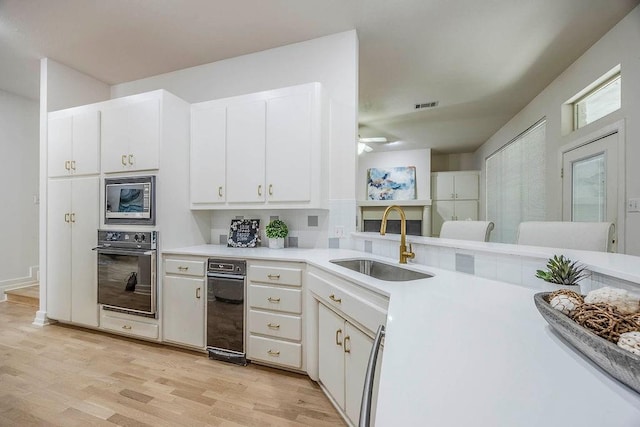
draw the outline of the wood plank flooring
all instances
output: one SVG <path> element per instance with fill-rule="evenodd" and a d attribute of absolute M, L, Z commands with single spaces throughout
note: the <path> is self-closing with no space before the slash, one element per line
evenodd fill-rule
<path fill-rule="evenodd" d="M 39 308 L 39 283 L 31 286 L 5 291 L 7 301 Z"/>
<path fill-rule="evenodd" d="M 33 308 L 1 301 L 0 306 L 0 426 L 188 426 L 345 426 L 344 422 L 317 385 L 305 376 L 254 365 L 243 367 L 211 360 L 204 353 L 197 353 L 58 324 L 41 328 L 31 325 L 35 312 Z"/>

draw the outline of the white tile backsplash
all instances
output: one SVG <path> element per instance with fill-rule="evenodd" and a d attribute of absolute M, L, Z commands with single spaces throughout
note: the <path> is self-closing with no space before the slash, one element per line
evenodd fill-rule
<path fill-rule="evenodd" d="M 497 256 L 494 254 L 476 253 L 475 258 L 475 275 L 485 278 L 495 280 L 497 276 Z"/>
<path fill-rule="evenodd" d="M 522 264 L 520 256 L 502 255 L 496 255 L 496 263 L 497 267 L 496 276 L 496 280 L 520 285 L 522 282 Z"/>

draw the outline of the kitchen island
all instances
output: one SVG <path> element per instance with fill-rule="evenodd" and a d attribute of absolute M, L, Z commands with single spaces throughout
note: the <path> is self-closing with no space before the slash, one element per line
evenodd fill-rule
<path fill-rule="evenodd" d="M 384 351 L 379 381 L 379 393 L 374 417 L 376 425 L 436 426 L 567 426 L 635 426 L 640 425 L 640 395 L 607 375 L 552 331 L 535 307 L 533 301 L 534 289 L 439 268 L 413 264 L 408 268 L 432 274 L 431 278 L 406 282 L 381 281 L 332 264 L 329 260 L 345 258 L 368 258 L 396 264 L 397 260 L 358 251 L 322 249 L 240 249 L 211 245 L 169 250 L 164 254 L 227 257 L 261 260 L 302 262 L 389 297 Z M 609 254 L 592 254 L 590 261 L 595 268 L 600 255 L 605 269 Z M 312 362 L 307 367 L 312 378 L 317 379 Z M 624 279 L 635 278 L 634 270 L 622 275 Z"/>

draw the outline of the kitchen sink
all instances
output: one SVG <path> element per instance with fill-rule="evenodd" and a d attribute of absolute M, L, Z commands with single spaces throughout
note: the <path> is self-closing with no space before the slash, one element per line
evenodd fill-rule
<path fill-rule="evenodd" d="M 345 259 L 343 260 L 331 260 L 330 262 L 337 265 L 380 280 L 389 281 L 409 281 L 429 278 L 434 276 L 429 274 L 415 271 L 378 261 L 367 259 Z"/>

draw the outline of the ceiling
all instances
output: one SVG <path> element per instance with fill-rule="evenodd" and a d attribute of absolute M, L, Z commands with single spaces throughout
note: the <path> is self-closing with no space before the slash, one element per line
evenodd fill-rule
<path fill-rule="evenodd" d="M 457 153 L 474 151 L 640 2 L 633 0 L 235 0 L 0 0 L 0 89 L 37 100 L 39 81 L 39 58 L 48 57 L 110 84 L 116 84 L 319 37 L 356 28 L 360 44 L 359 71 L 359 132 L 361 136 L 384 136 L 399 143 L 375 148 L 379 150 L 428 147 L 439 153 Z M 439 100 L 438 107 L 416 111 L 414 104 Z"/>

